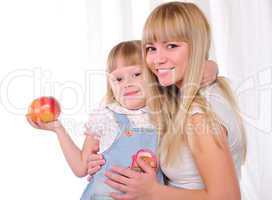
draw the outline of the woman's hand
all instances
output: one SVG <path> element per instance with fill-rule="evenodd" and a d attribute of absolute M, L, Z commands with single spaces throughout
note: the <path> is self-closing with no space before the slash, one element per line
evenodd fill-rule
<path fill-rule="evenodd" d="M 106 172 L 105 175 L 109 178 L 106 180 L 106 184 L 119 191 L 123 192 L 123 194 L 117 193 L 111 193 L 111 197 L 117 200 L 139 200 L 137 199 L 146 200 L 150 200 L 154 199 L 154 195 L 160 185 L 156 179 L 156 173 L 154 169 L 149 166 L 143 161 L 140 159 L 138 159 L 137 162 L 144 172 L 136 172 L 129 168 L 116 167 L 112 167 L 111 171 Z"/>
<path fill-rule="evenodd" d="M 51 131 L 56 132 L 60 129 L 63 129 L 63 127 L 60 121 L 58 120 L 53 121 L 51 122 L 45 123 L 41 121 L 34 122 L 29 115 L 26 115 L 26 118 L 30 125 L 34 128 L 38 129 Z"/>
<path fill-rule="evenodd" d="M 218 73 L 218 66 L 216 62 L 215 64 L 215 62 L 211 60 L 207 60 L 205 64 L 203 77 L 201 83 L 201 87 L 203 87 L 207 86 L 211 84 L 217 79 Z"/>

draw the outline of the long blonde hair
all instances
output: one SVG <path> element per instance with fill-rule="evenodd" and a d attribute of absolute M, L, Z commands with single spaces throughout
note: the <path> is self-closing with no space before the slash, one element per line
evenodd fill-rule
<path fill-rule="evenodd" d="M 144 27 L 142 44 L 144 61 L 146 58 L 145 44 L 152 43 L 158 41 L 179 41 L 186 42 L 189 47 L 189 54 L 188 63 L 182 84 L 183 84 L 182 91 L 174 85 L 166 87 L 160 86 L 155 75 L 146 67 L 145 74 L 151 83 L 157 83 L 148 87 L 148 98 L 147 105 L 150 109 L 151 115 L 151 120 L 158 126 L 158 130 L 160 137 L 160 145 L 158 151 L 160 158 L 166 165 L 175 163 L 179 157 L 182 145 L 189 145 L 192 149 L 193 147 L 190 143 L 190 134 L 187 130 L 188 118 L 193 105 L 197 104 L 203 111 L 209 122 L 219 121 L 214 112 L 208 108 L 208 103 L 204 97 L 199 93 L 204 68 L 204 64 L 207 59 L 210 46 L 210 28 L 206 18 L 199 8 L 192 3 L 170 2 L 161 5 L 154 9 L 147 19 Z M 238 112 L 238 107 L 231 90 L 226 81 L 222 78 L 217 78 L 217 82 L 225 97 L 232 106 L 235 111 L 240 122 L 242 142 L 244 147 L 244 156 L 246 151 L 245 144 L 245 134 L 241 118 Z M 217 144 L 221 147 L 221 143 L 217 133 L 213 135 Z M 209 126 L 213 126 L 214 123 L 209 123 Z"/>
<path fill-rule="evenodd" d="M 141 41 L 139 40 L 130 40 L 132 41 L 127 41 L 121 42 L 114 46 L 111 50 L 108 56 L 107 61 L 107 67 L 106 71 L 108 75 L 109 73 L 113 72 L 118 66 L 117 65 L 117 59 L 122 59 L 123 63 L 124 66 L 139 65 L 143 65 L 142 55 L 141 46 Z M 114 101 L 114 97 L 112 89 L 109 83 L 109 79 L 107 77 L 107 90 L 105 98 L 105 102 L 106 104 L 111 103 Z"/>

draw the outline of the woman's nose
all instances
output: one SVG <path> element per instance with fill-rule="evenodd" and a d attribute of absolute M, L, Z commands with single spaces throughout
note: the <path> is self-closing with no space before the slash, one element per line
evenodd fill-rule
<path fill-rule="evenodd" d="M 155 56 L 154 61 L 155 66 L 158 66 L 166 62 L 166 60 L 167 60 L 164 52 L 160 50 L 159 52 L 158 50 Z"/>

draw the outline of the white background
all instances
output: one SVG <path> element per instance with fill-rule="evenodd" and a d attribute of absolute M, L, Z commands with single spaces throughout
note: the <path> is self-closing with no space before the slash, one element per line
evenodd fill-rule
<path fill-rule="evenodd" d="M 83 126 L 87 119 L 89 110 L 97 106 L 105 91 L 104 71 L 106 56 L 111 47 L 121 40 L 140 39 L 143 23 L 153 7 L 164 1 L 154 0 L 80 0 L 27 0 L 23 1 L 15 0 L 4 1 L 0 0 L 0 121 L 1 126 L 0 141 L 0 199 L 6 200 L 21 199 L 60 199 L 73 200 L 79 198 L 87 182 L 74 176 L 66 163 L 53 133 L 35 130 L 26 123 L 25 116 L 28 105 L 34 98 L 44 95 L 54 95 L 61 103 L 63 112 L 61 119 L 75 141 L 80 147 L 84 138 L 82 134 Z M 242 189 L 246 200 L 271 200 L 272 196 L 270 189 L 272 180 L 272 174 L 269 170 L 272 166 L 271 150 L 272 92 L 272 4 L 270 0 L 198 0 L 194 1 L 203 9 L 210 21 L 213 32 L 213 47 L 211 51 L 211 57 L 219 63 L 220 75 L 226 75 L 233 81 L 236 94 L 239 98 L 248 133 L 249 147 L 248 159 L 243 171 Z"/>

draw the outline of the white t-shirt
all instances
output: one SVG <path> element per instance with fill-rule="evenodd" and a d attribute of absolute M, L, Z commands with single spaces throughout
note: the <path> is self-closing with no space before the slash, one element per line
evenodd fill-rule
<path fill-rule="evenodd" d="M 86 129 L 91 133 L 100 136 L 100 153 L 104 152 L 107 149 L 111 146 L 115 139 L 117 135 L 119 130 L 119 126 L 117 123 L 113 114 L 113 112 L 124 114 L 126 114 L 130 122 L 132 128 L 153 128 L 155 127 L 150 123 L 147 106 L 137 110 L 129 110 L 125 108 L 120 106 L 116 101 L 114 103 L 103 106 L 101 108 L 92 110 L 88 121 L 85 125 Z"/>
<path fill-rule="evenodd" d="M 228 142 L 229 146 L 235 166 L 238 178 L 240 178 L 241 170 L 242 154 L 242 150 L 240 136 L 241 135 L 239 127 L 235 113 L 223 95 L 217 83 L 215 83 L 205 88 L 201 89 L 201 93 L 206 99 L 210 105 L 212 109 L 216 114 L 219 118 L 222 124 L 227 130 L 228 138 Z M 163 172 L 169 179 L 169 184 L 176 187 L 188 189 L 204 189 L 205 187 L 203 181 L 200 176 L 191 152 L 188 146 L 184 146 L 183 150 L 180 156 L 182 163 L 178 165 L 167 167 L 161 163 L 161 167 Z M 196 107 L 193 111 L 193 113 L 197 113 L 202 112 L 201 109 Z"/>

